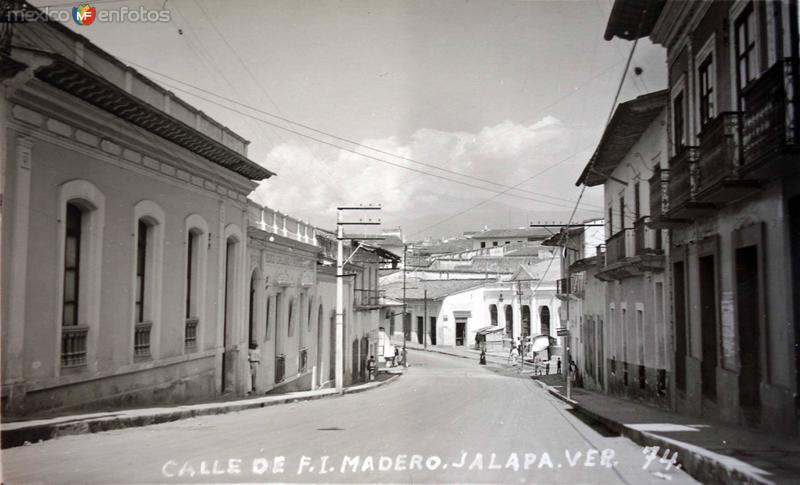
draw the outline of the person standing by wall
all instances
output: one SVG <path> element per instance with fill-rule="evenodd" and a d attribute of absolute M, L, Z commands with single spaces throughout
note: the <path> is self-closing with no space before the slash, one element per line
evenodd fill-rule
<path fill-rule="evenodd" d="M 249 394 L 255 391 L 257 382 L 258 368 L 260 364 L 260 353 L 258 347 L 256 343 L 251 342 L 249 346 L 248 360 L 250 365 L 250 382 L 248 394 Z"/>

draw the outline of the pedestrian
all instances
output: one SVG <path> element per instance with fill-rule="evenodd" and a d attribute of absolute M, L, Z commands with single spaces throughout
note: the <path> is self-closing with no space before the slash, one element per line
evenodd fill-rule
<path fill-rule="evenodd" d="M 370 381 L 374 381 L 376 376 L 377 367 L 377 363 L 375 360 L 374 356 L 371 355 L 367 363 L 367 367 L 369 375 L 369 379 Z"/>
<path fill-rule="evenodd" d="M 516 346 L 513 346 L 511 352 L 511 357 L 512 365 L 515 366 L 517 365 L 517 360 L 519 356 L 519 352 Z"/>
<path fill-rule="evenodd" d="M 484 348 L 481 349 L 479 364 L 482 365 L 486 365 L 486 352 Z"/>
<path fill-rule="evenodd" d="M 561 366 L 561 361 L 560 356 L 557 360 L 557 374 L 561 375 L 561 370 L 562 364 Z"/>
<path fill-rule="evenodd" d="M 399 357 L 399 350 L 397 346 L 395 346 L 394 349 L 394 355 L 392 358 L 392 367 L 396 367 L 397 365 L 397 361 Z"/>
<path fill-rule="evenodd" d="M 255 391 L 257 382 L 258 368 L 260 364 L 260 354 L 257 343 L 253 342 L 249 343 L 248 359 L 250 367 L 250 384 L 248 394 Z"/>

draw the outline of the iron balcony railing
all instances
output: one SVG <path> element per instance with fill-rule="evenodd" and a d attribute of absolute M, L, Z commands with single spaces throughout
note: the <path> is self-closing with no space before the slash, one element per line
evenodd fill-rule
<path fill-rule="evenodd" d="M 87 364 L 87 341 L 89 326 L 63 326 L 62 331 L 61 358 L 61 366 L 65 368 L 83 366 Z"/>
<path fill-rule="evenodd" d="M 796 118 L 798 114 L 798 95 L 795 91 L 795 87 L 798 64 L 797 59 L 785 59 L 776 63 L 761 76 L 744 89 L 743 94 L 745 109 L 743 114 L 742 133 L 743 157 L 745 166 L 757 165 L 766 161 L 765 158 L 778 149 L 788 147 L 797 147 L 800 142 L 800 124 Z"/>
<path fill-rule="evenodd" d="M 669 203 L 671 208 L 676 208 L 687 202 L 692 201 L 696 192 L 695 184 L 697 177 L 697 163 L 699 156 L 699 148 L 686 146 L 681 148 L 677 154 L 670 160 L 669 173 Z"/>
<path fill-rule="evenodd" d="M 650 213 L 653 218 L 659 218 L 666 215 L 669 210 L 669 170 L 656 166 L 653 175 L 649 180 L 650 208 Z"/>
<path fill-rule="evenodd" d="M 140 322 L 135 325 L 134 344 L 134 358 L 138 360 L 147 359 L 151 358 L 151 338 L 152 322 Z"/>
<path fill-rule="evenodd" d="M 275 382 L 278 383 L 282 382 L 285 378 L 285 356 L 281 354 L 281 355 L 276 356 L 275 361 Z"/>
<path fill-rule="evenodd" d="M 184 346 L 186 351 L 193 351 L 197 349 L 197 328 L 199 320 L 196 318 L 187 318 L 185 321 L 185 325 Z"/>
<path fill-rule="evenodd" d="M 627 228 L 619 231 L 606 240 L 606 267 L 625 258 L 626 256 L 626 237 L 628 229 Z"/>
<path fill-rule="evenodd" d="M 741 121 L 741 114 L 737 112 L 725 112 L 720 114 L 706 125 L 700 134 L 699 157 L 697 164 L 698 169 L 697 190 L 701 192 L 716 185 L 724 179 L 738 178 L 741 165 L 741 141 L 740 137 Z"/>

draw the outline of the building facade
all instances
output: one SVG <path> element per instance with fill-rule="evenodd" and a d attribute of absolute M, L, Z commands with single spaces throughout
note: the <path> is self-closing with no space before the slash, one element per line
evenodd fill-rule
<path fill-rule="evenodd" d="M 5 415 L 207 398 L 223 392 L 244 390 L 241 376 L 247 365 L 242 321 L 245 304 L 247 239 L 247 194 L 270 172 L 247 158 L 247 141 L 170 94 L 79 36 L 53 21 L 15 25 L 10 49 L 3 54 L 2 143 L 4 215 L 2 233 L 2 402 Z"/>
<path fill-rule="evenodd" d="M 653 226 L 670 230 L 668 268 L 674 331 L 675 408 L 692 414 L 716 417 L 726 422 L 796 434 L 799 413 L 800 311 L 797 297 L 800 285 L 800 261 L 797 236 L 800 225 L 800 180 L 798 176 L 798 141 L 800 137 L 798 93 L 798 2 L 638 2 L 616 1 L 605 35 L 631 39 L 647 36 L 666 49 L 668 70 L 667 147 L 650 182 Z"/>

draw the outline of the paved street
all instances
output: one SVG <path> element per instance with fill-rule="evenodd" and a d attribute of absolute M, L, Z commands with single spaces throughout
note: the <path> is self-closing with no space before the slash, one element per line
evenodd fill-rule
<path fill-rule="evenodd" d="M 539 389 L 534 382 L 461 358 L 417 352 L 410 354 L 412 368 L 395 383 L 361 394 L 187 420 L 147 427 L 68 437 L 3 451 L 3 483 L 159 483 L 272 481 L 289 482 L 353 482 L 592 483 L 684 483 L 692 480 L 687 475 L 653 459 L 645 471 L 646 458 L 641 448 L 623 437 L 606 436 L 573 416 L 566 405 Z"/>

